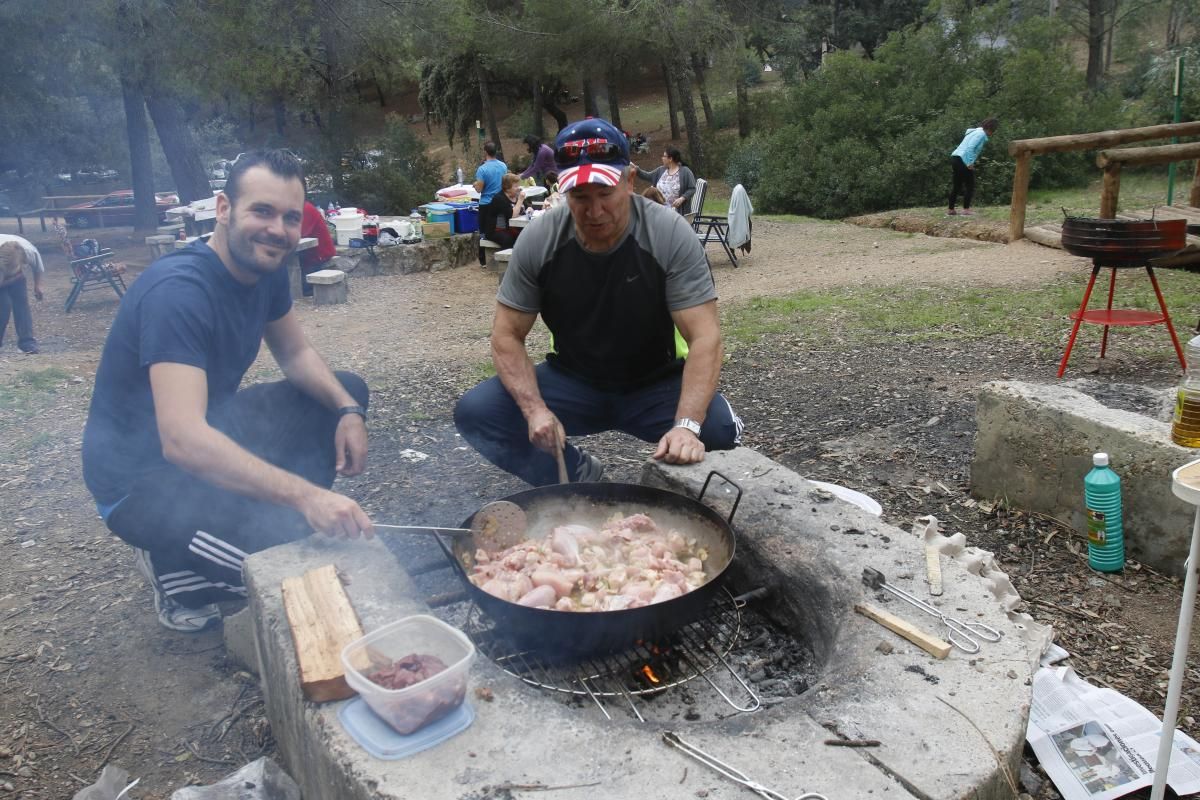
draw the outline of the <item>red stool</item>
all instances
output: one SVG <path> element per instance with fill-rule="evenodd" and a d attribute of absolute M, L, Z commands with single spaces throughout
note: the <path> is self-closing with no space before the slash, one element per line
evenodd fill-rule
<path fill-rule="evenodd" d="M 1147 264 L 1143 265 L 1149 277 L 1158 301 L 1160 312 L 1116 309 L 1112 308 L 1118 266 L 1111 266 L 1111 276 L 1106 309 L 1088 310 L 1087 306 L 1098 274 L 1103 266 L 1095 259 L 1089 281 L 1079 309 L 1069 316 L 1075 321 L 1056 377 L 1063 377 L 1081 322 L 1104 325 L 1100 357 L 1105 357 L 1110 327 L 1142 326 L 1164 323 L 1167 328 L 1181 367 L 1186 370 L 1185 358 L 1152 267 Z"/>

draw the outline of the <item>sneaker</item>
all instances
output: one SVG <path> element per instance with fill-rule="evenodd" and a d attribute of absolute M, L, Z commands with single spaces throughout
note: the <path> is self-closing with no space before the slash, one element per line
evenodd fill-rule
<path fill-rule="evenodd" d="M 965 208 L 959 212 L 960 215 L 973 216 L 977 213 L 974 210 Z"/>
<path fill-rule="evenodd" d="M 575 474 L 573 478 L 573 482 L 597 482 L 601 481 L 604 471 L 604 466 L 598 459 L 580 448 L 580 460 L 575 470 Z"/>
<path fill-rule="evenodd" d="M 188 608 L 166 595 L 156 576 L 149 551 L 135 547 L 135 563 L 138 570 L 149 582 L 153 591 L 155 608 L 160 624 L 171 630 L 187 633 L 200 633 L 221 619 L 220 607 L 215 604 L 209 604 L 196 608 Z"/>
<path fill-rule="evenodd" d="M 954 208 L 950 208 L 947 212 L 947 216 L 954 216 L 958 213 Z"/>
<path fill-rule="evenodd" d="M 34 344 L 32 345 L 28 345 L 18 348 L 23 353 L 31 355 L 41 353 L 38 345 Z"/>

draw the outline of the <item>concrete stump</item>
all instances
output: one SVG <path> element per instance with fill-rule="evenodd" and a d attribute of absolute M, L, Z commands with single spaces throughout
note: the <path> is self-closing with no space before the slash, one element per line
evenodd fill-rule
<path fill-rule="evenodd" d="M 348 298 L 348 281 L 345 272 L 339 270 L 327 269 L 313 272 L 307 276 L 309 282 L 314 288 L 315 304 L 319 306 L 346 303 Z"/>
<path fill-rule="evenodd" d="M 145 237 L 145 242 L 149 249 L 150 253 L 151 261 L 158 259 L 158 258 L 171 252 L 175 249 L 176 236 L 168 234 L 160 234 Z"/>

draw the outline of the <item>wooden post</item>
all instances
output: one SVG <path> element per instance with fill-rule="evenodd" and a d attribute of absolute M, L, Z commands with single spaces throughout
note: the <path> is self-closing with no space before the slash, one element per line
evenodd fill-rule
<path fill-rule="evenodd" d="M 1196 163 L 1196 169 L 1194 178 L 1190 192 L 1189 205 L 1195 207 L 1200 206 L 1200 159 Z"/>
<path fill-rule="evenodd" d="M 1106 219 L 1115 219 L 1118 202 L 1120 183 L 1121 162 L 1107 164 L 1103 170 L 1103 181 L 1099 217 Z"/>
<path fill-rule="evenodd" d="M 1024 151 L 1017 155 L 1010 209 L 1010 225 L 1009 242 L 1016 241 L 1024 237 L 1024 226 L 1026 213 L 1027 199 L 1031 170 L 1032 152 Z"/>

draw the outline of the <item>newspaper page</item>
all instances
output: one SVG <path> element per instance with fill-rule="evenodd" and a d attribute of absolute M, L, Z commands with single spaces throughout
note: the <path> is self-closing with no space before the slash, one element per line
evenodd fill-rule
<path fill-rule="evenodd" d="M 1077 676 L 1069 667 L 1043 667 L 1035 674 L 1027 740 L 1065 800 L 1111 800 L 1152 784 L 1162 722 L 1141 705 L 1113 690 L 1093 686 Z M 1176 731 L 1167 784 L 1179 795 L 1200 792 L 1200 744 L 1182 732 Z"/>

